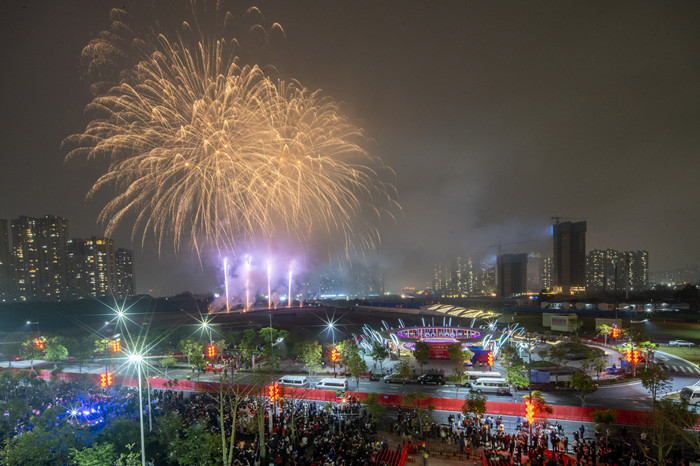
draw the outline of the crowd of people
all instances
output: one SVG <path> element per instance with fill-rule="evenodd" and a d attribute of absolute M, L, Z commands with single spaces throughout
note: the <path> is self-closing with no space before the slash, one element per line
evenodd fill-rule
<path fill-rule="evenodd" d="M 353 400 L 340 404 L 326 405 L 298 400 L 285 403 L 284 407 L 269 405 L 264 398 L 244 395 L 234 408 L 228 404 L 224 409 L 224 424 L 227 436 L 231 436 L 231 428 L 235 429 L 238 440 L 233 448 L 232 463 L 238 465 L 254 465 L 262 450 L 258 431 L 260 422 L 263 426 L 265 455 L 271 464 L 322 465 L 357 465 L 368 464 L 371 456 L 383 447 L 376 439 L 376 427 L 359 403 Z M 190 398 L 184 397 L 182 392 L 164 391 L 158 394 L 153 406 L 156 417 L 168 412 L 179 413 L 183 418 L 185 426 L 198 422 L 205 424 L 210 432 L 220 433 L 220 407 L 217 401 L 208 395 L 196 395 Z M 232 409 L 236 409 L 236 421 L 234 426 Z M 258 413 L 263 419 L 257 419 Z"/>
<path fill-rule="evenodd" d="M 646 440 L 647 433 L 643 431 L 639 438 L 632 439 L 625 428 L 621 429 L 619 437 L 611 438 L 590 431 L 591 437 L 586 437 L 586 429 L 584 425 L 572 432 L 565 432 L 563 427 L 557 422 L 551 423 L 543 420 L 537 421 L 531 428 L 526 419 L 517 418 L 514 432 L 507 432 L 501 416 L 481 416 L 462 417 L 456 430 L 450 421 L 451 432 L 446 435 L 448 439 L 456 439 L 460 449 L 480 450 L 487 465 L 507 466 L 566 466 L 570 465 L 641 466 L 658 464 L 649 458 L 653 456 L 650 447 Z M 680 449 L 673 449 L 666 459 L 668 465 L 679 465 L 690 464 L 681 457 Z"/>
<path fill-rule="evenodd" d="M 343 403 L 327 404 L 290 399 L 271 405 L 265 397 L 240 395 L 236 403 L 220 405 L 216 397 L 208 394 L 187 395 L 181 391 L 153 390 L 151 403 L 154 422 L 171 412 L 181 416 L 183 429 L 196 424 L 202 425 L 207 432 L 218 435 L 223 424 L 227 438 L 235 431 L 236 440 L 232 452 L 232 463 L 238 465 L 259 465 L 264 451 L 267 464 L 324 465 L 354 465 L 369 464 L 386 445 L 377 440 L 376 424 L 358 401 L 350 399 Z M 527 465 L 536 466 L 575 465 L 642 466 L 655 463 L 647 459 L 652 455 L 643 432 L 641 438 L 631 438 L 624 428 L 614 440 L 586 430 L 583 425 L 574 432 L 565 432 L 561 424 L 538 421 L 531 428 L 525 419 L 517 418 L 515 429 L 507 429 L 502 417 L 489 415 L 449 416 L 447 423 L 442 424 L 432 421 L 426 411 L 415 409 L 400 409 L 396 419 L 388 428 L 405 443 L 414 444 L 426 440 L 452 447 L 458 451 L 484 459 L 488 465 Z M 46 385 L 42 380 L 24 378 L 20 382 L 4 381 L 5 406 L 2 435 L 10 439 L 32 429 L 43 413 L 56 406 L 60 417 L 80 419 L 80 410 L 96 407 L 105 426 L 113 419 L 130 419 L 135 422 L 139 415 L 138 393 L 133 388 L 113 387 L 106 391 L 98 387 L 81 387 L 74 383 Z M 684 460 L 676 449 L 668 454 L 668 464 L 682 465 Z M 23 405 L 11 405 L 11 399 L 23 400 Z M 76 427 L 102 428 L 75 423 Z M 148 404 L 144 403 L 144 414 L 148 414 Z"/>
<path fill-rule="evenodd" d="M 242 395 L 235 404 L 224 404 L 223 423 L 228 439 L 235 428 L 236 441 L 232 450 L 231 463 L 237 465 L 283 464 L 308 465 L 368 465 L 372 457 L 387 446 L 377 441 L 376 425 L 355 398 L 342 403 L 326 404 L 289 399 L 272 406 L 265 397 Z M 27 404 L 14 409 L 6 403 L 4 414 L 6 439 L 20 436 L 33 429 L 38 419 L 49 409 L 58 407 L 59 422 L 66 422 L 77 429 L 96 434 L 113 420 L 126 419 L 136 422 L 139 414 L 138 391 L 132 388 L 110 387 L 107 391 L 99 387 L 80 388 L 74 383 L 53 384 L 50 391 L 42 379 L 15 385 L 11 392 L 6 392 L 9 398 L 26 400 Z M 159 419 L 171 413 L 180 416 L 182 430 L 199 423 L 209 433 L 219 435 L 221 427 L 220 406 L 216 397 L 206 394 L 194 394 L 189 396 L 181 391 L 165 390 L 153 390 L 151 400 L 153 424 L 157 426 Z M 99 416 L 100 424 L 82 422 L 88 417 L 94 419 Z M 144 415 L 148 416 L 149 405 L 144 394 Z M 265 462 L 260 462 L 264 452 Z"/>

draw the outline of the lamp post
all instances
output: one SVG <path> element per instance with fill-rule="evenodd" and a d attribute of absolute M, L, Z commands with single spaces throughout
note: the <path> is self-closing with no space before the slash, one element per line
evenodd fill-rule
<path fill-rule="evenodd" d="M 26 324 L 30 326 L 30 331 L 32 326 L 36 326 L 36 332 L 38 336 L 40 333 L 39 327 L 39 323 L 38 321 L 34 322 L 28 320 L 27 322 L 26 320 Z"/>
<path fill-rule="evenodd" d="M 142 355 L 138 354 L 130 354 L 128 357 L 129 361 L 137 365 L 137 370 L 138 379 L 139 401 L 139 412 L 140 430 L 141 452 L 141 462 L 142 466 L 146 466 L 145 455 L 144 427 L 143 418 L 142 388 L 141 371 L 141 365 L 143 361 Z"/>
<path fill-rule="evenodd" d="M 332 338 L 332 348 L 331 352 L 335 351 L 335 341 L 334 328 L 334 324 L 333 322 L 329 322 L 327 327 L 331 330 Z M 333 367 L 334 378 L 336 377 L 336 373 L 335 362 L 334 358 L 330 358 L 332 359 Z"/>

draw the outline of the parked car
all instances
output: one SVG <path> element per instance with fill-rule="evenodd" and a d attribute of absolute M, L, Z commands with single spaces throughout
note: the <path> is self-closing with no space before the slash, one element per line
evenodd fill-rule
<path fill-rule="evenodd" d="M 696 346 L 692 343 L 684 340 L 674 340 L 669 342 L 669 346 L 682 347 L 691 347 Z"/>
<path fill-rule="evenodd" d="M 683 388 L 680 392 L 680 399 L 687 401 L 690 405 L 700 406 L 700 386 L 688 386 Z"/>
<path fill-rule="evenodd" d="M 421 384 L 426 384 L 445 385 L 445 377 L 440 374 L 425 374 L 421 376 L 416 380 Z"/>
<path fill-rule="evenodd" d="M 390 374 L 384 377 L 384 382 L 387 383 L 412 383 L 416 381 L 415 378 L 411 377 L 402 377 L 398 374 Z"/>

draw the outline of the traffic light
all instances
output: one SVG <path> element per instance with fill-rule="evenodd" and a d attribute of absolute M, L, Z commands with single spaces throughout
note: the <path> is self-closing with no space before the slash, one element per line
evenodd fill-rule
<path fill-rule="evenodd" d="M 616 327 L 615 326 L 612 330 L 611 334 L 612 338 L 619 338 L 620 334 L 620 329 Z"/>
<path fill-rule="evenodd" d="M 526 416 L 525 416 L 529 424 L 532 424 L 534 421 L 534 406 L 532 402 L 528 400 L 525 401 L 526 407 Z"/>
<path fill-rule="evenodd" d="M 331 351 L 330 356 L 331 361 L 333 362 L 337 362 L 339 359 L 339 355 L 337 349 L 333 348 Z"/>
<path fill-rule="evenodd" d="M 121 345 L 120 341 L 116 340 L 111 342 L 111 351 L 115 353 L 121 352 Z"/>
<path fill-rule="evenodd" d="M 113 383 L 113 377 L 111 372 L 106 372 L 108 373 L 104 373 L 100 374 L 100 385 L 102 388 L 106 388 L 107 386 L 111 386 Z"/>
<path fill-rule="evenodd" d="M 493 354 L 492 353 L 488 353 L 487 358 L 487 363 L 489 367 L 492 367 L 494 362 Z"/>
<path fill-rule="evenodd" d="M 216 347 L 213 345 L 208 345 L 207 348 L 206 353 L 208 358 L 212 359 L 213 358 L 216 356 Z"/>
<path fill-rule="evenodd" d="M 275 402 L 279 400 L 281 395 L 280 386 L 278 383 L 274 383 L 268 386 L 268 393 L 269 401 L 271 402 Z"/>
<path fill-rule="evenodd" d="M 38 338 L 34 340 L 34 344 L 37 350 L 44 350 L 44 342 L 42 338 Z"/>
<path fill-rule="evenodd" d="M 633 359 L 633 350 L 629 349 L 625 351 L 625 360 L 629 363 L 631 363 Z"/>

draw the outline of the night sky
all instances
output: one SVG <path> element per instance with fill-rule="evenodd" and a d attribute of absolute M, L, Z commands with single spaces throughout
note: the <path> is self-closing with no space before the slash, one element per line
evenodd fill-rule
<path fill-rule="evenodd" d="M 367 258 L 386 267 L 386 288 L 397 292 L 402 285 L 426 286 L 434 263 L 460 256 L 496 254 L 490 245 L 501 243 L 505 252 L 539 251 L 551 256 L 551 217 L 555 215 L 588 222 L 587 248 L 648 249 L 652 271 L 700 263 L 700 2 L 691 1 L 665 2 L 611 2 L 355 1 L 266 1 L 258 4 L 267 18 L 283 25 L 287 39 L 272 50 L 270 59 L 283 77 L 298 79 L 306 88 L 320 89 L 342 103 L 345 113 L 374 140 L 369 149 L 395 170 L 402 214 L 381 224 L 382 246 Z M 0 8 L 2 43 L 0 219 L 49 214 L 67 217 L 73 238 L 102 234 L 96 220 L 105 199 L 86 202 L 85 195 L 100 173 L 100 166 L 65 162 L 61 139 L 84 129 L 83 109 L 91 98 L 79 64 L 82 47 L 109 23 L 108 9 L 122 6 L 145 24 L 153 20 L 152 2 L 64 1 L 5 1 Z M 214 263 L 198 263 L 189 252 L 158 254 L 152 244 L 131 244 L 129 226 L 114 235 L 117 246 L 135 249 L 137 290 L 159 296 L 183 291 L 206 292 L 218 289 Z M 156 2 L 156 14 L 163 25 L 181 18 L 171 2 Z"/>

